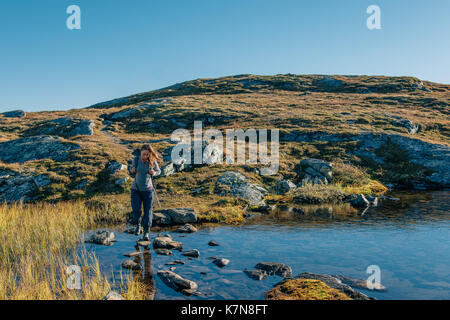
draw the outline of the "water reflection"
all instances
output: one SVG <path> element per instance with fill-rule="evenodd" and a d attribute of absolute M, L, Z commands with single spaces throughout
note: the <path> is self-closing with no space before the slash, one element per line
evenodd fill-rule
<path fill-rule="evenodd" d="M 141 247 L 135 244 L 135 250 L 142 253 L 139 255 L 135 256 L 134 261 L 142 265 L 144 271 L 138 270 L 133 271 L 133 279 L 138 281 L 141 285 L 142 284 L 146 292 L 146 296 L 148 300 L 153 300 L 155 296 L 156 290 L 155 286 L 154 273 L 150 248 L 146 247 L 141 248 Z"/>

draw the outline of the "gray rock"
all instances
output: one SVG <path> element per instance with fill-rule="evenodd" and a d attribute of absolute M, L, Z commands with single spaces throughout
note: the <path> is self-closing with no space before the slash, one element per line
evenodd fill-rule
<path fill-rule="evenodd" d="M 316 184 L 329 184 L 332 180 L 332 164 L 323 160 L 311 158 L 307 158 L 309 159 L 304 159 L 300 161 L 299 167 L 297 167 L 297 173 L 303 176 L 303 179 L 301 185 L 304 185 L 309 183 Z"/>
<path fill-rule="evenodd" d="M 264 197 L 268 192 L 263 187 L 255 183 L 249 182 L 248 178 L 241 173 L 232 171 L 228 171 L 221 175 L 217 180 L 216 185 L 215 192 L 220 195 L 225 196 L 229 196 L 238 197 L 246 200 L 252 205 L 265 205 Z"/>
<path fill-rule="evenodd" d="M 196 258 L 200 257 L 200 253 L 199 250 L 195 249 L 191 249 L 193 250 L 189 250 L 184 252 L 182 252 L 183 257 L 184 256 Z"/>
<path fill-rule="evenodd" d="M 213 240 L 212 240 L 210 241 L 209 241 L 208 245 L 211 246 L 219 246 L 219 243 Z"/>
<path fill-rule="evenodd" d="M 157 219 L 158 224 L 163 221 L 167 224 L 180 224 L 193 223 L 197 222 L 197 214 L 194 209 L 190 208 L 172 208 L 166 209 L 156 211 L 161 214 Z M 166 218 L 169 217 L 170 219 Z"/>
<path fill-rule="evenodd" d="M 174 261 L 166 263 L 164 264 L 167 265 L 184 265 L 185 263 L 184 261 L 180 260 L 174 260 Z"/>
<path fill-rule="evenodd" d="M 129 179 L 129 177 L 123 177 L 125 178 L 116 179 L 114 182 L 114 184 L 120 187 L 122 187 L 126 184 Z"/>
<path fill-rule="evenodd" d="M 34 181 L 38 188 L 46 186 L 50 184 L 51 182 L 50 178 L 46 175 L 40 175 L 35 177 L 34 176 Z"/>
<path fill-rule="evenodd" d="M 283 180 L 278 181 L 274 188 L 274 191 L 278 194 L 285 194 L 291 191 L 296 189 L 297 187 L 294 183 L 289 180 L 287 180 L 283 179 Z"/>
<path fill-rule="evenodd" d="M 340 280 L 335 277 L 329 275 L 315 274 L 305 272 L 295 277 L 295 279 L 310 279 L 319 280 L 323 282 L 330 287 L 338 290 L 342 292 L 351 298 L 355 300 L 369 300 L 370 298 L 364 294 L 355 290 L 349 286 L 345 284 Z"/>
<path fill-rule="evenodd" d="M 90 243 L 99 244 L 108 246 L 112 245 L 115 240 L 115 236 L 114 232 L 112 232 L 105 230 L 100 230 L 91 235 L 85 242 Z"/>
<path fill-rule="evenodd" d="M 281 263 L 269 262 L 260 262 L 254 267 L 257 269 L 263 270 L 267 272 L 270 275 L 277 275 L 286 278 L 291 278 L 292 276 L 292 271 L 291 267 Z"/>
<path fill-rule="evenodd" d="M 67 138 L 76 136 L 81 135 L 87 135 L 92 136 L 94 132 L 95 124 L 93 120 L 82 119 L 78 119 L 70 117 L 64 117 L 60 118 L 44 121 L 33 127 L 28 130 L 27 133 L 32 133 L 42 135 L 54 135 L 63 137 Z"/>
<path fill-rule="evenodd" d="M 171 237 L 163 236 L 159 236 L 154 239 L 153 244 L 153 248 L 156 249 L 171 249 L 182 250 L 183 246 L 181 242 L 174 241 Z"/>
<path fill-rule="evenodd" d="M 13 110 L 15 111 L 10 111 L 2 113 L 1 113 L 4 117 L 11 118 L 19 118 L 24 117 L 26 116 L 26 112 L 22 110 Z"/>
<path fill-rule="evenodd" d="M 267 272 L 263 270 L 248 270 L 247 267 L 244 271 L 245 274 L 250 278 L 254 280 L 258 280 L 259 281 L 263 280 L 267 278 Z"/>
<path fill-rule="evenodd" d="M 68 157 L 68 152 L 79 149 L 80 148 L 79 144 L 62 142 L 59 138 L 51 136 L 37 136 L 33 137 L 18 139 L 0 143 L 0 160 L 6 163 L 23 163 L 30 160 L 51 159 L 57 161 L 65 161 Z"/>
<path fill-rule="evenodd" d="M 113 175 L 119 172 L 127 169 L 127 166 L 117 161 L 112 161 L 107 165 L 107 169 L 110 174 Z"/>
<path fill-rule="evenodd" d="M 370 203 L 363 194 L 359 194 L 358 197 L 351 201 L 350 202 L 351 205 L 355 207 L 361 208 L 365 208 L 369 206 L 370 204 Z"/>
<path fill-rule="evenodd" d="M 169 176 L 175 173 L 176 172 L 175 169 L 174 164 L 171 162 L 170 162 L 162 167 L 161 168 L 161 175 L 159 176 L 165 177 Z"/>
<path fill-rule="evenodd" d="M 217 266 L 222 268 L 228 265 L 230 261 L 230 260 L 223 258 L 217 258 L 219 259 L 214 259 L 212 262 L 217 265 Z"/>
<path fill-rule="evenodd" d="M 358 288 L 362 289 L 378 291 L 386 291 L 387 289 L 386 287 L 380 284 L 376 283 L 374 283 L 373 287 L 369 288 L 367 284 L 367 280 L 360 279 L 356 279 L 341 275 L 334 275 L 332 276 L 342 281 L 342 283 L 346 284 L 354 288 Z"/>
<path fill-rule="evenodd" d="M 133 261 L 134 260 L 126 260 L 122 262 L 121 266 L 125 269 L 130 269 L 135 271 L 142 270 L 142 265 Z"/>
<path fill-rule="evenodd" d="M 155 253 L 160 255 L 164 255 L 169 256 L 167 255 L 172 255 L 172 251 L 167 249 L 157 249 L 156 248 Z"/>
<path fill-rule="evenodd" d="M 164 212 L 157 211 L 153 212 L 153 220 L 152 225 L 155 226 L 163 226 L 172 225 L 172 220 L 170 216 L 165 212 Z"/>
<path fill-rule="evenodd" d="M 183 293 L 189 293 L 183 290 L 185 290 L 196 291 L 198 288 L 198 284 L 193 281 L 184 278 L 170 270 L 161 270 L 157 272 L 158 275 L 165 284 L 171 288 L 177 291 L 181 291 Z"/>
<path fill-rule="evenodd" d="M 370 206 L 377 207 L 378 205 L 378 197 L 372 196 L 368 195 L 370 196 L 366 196 L 366 200 L 369 202 Z"/>
<path fill-rule="evenodd" d="M 181 233 L 193 233 L 199 231 L 193 225 L 189 224 L 185 224 L 185 225 L 177 229 L 176 232 Z"/>
<path fill-rule="evenodd" d="M 3 172 L 0 176 L 0 202 L 4 201 L 10 203 L 21 201 L 26 202 L 34 200 L 37 198 L 37 193 L 38 188 L 43 187 L 51 183 L 48 177 L 44 175 L 34 177 L 30 174 L 23 174 L 10 171 L 12 172 Z"/>
<path fill-rule="evenodd" d="M 118 293 L 114 291 L 110 291 L 103 299 L 104 300 L 125 300 L 123 296 Z"/>
<path fill-rule="evenodd" d="M 408 119 L 404 119 L 400 117 L 395 116 L 391 116 L 396 119 L 391 123 L 395 126 L 403 127 L 406 128 L 409 134 L 415 134 L 419 131 L 420 127 L 419 125 L 414 123 L 410 120 Z"/>

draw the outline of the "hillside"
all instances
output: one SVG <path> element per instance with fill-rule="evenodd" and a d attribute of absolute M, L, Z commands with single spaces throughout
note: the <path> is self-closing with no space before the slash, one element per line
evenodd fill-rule
<path fill-rule="evenodd" d="M 158 178 L 157 185 L 163 207 L 194 207 L 206 221 L 240 222 L 245 212 L 246 204 L 239 199 L 218 191 L 216 180 L 226 171 L 239 171 L 252 182 L 260 185 L 269 191 L 265 196 L 266 203 L 315 198 L 320 198 L 319 202 L 340 200 L 352 194 L 380 194 L 388 188 L 430 189 L 450 187 L 450 123 L 449 119 L 450 85 L 439 84 L 408 77 L 296 75 L 271 76 L 242 75 L 213 79 L 199 79 L 94 105 L 88 108 L 65 111 L 8 114 L 0 115 L 0 198 L 7 201 L 56 201 L 82 198 L 107 210 L 128 210 L 128 192 L 131 182 L 124 167 L 132 157 L 132 151 L 143 142 L 151 142 L 162 152 L 175 144 L 169 140 L 172 131 L 178 128 L 192 129 L 194 120 L 202 120 L 205 128 L 280 129 L 280 173 L 270 177 L 258 175 L 258 166 L 213 165 L 185 168 L 166 177 Z M 300 186 L 306 175 L 299 166 L 300 160 L 314 157 L 333 164 L 333 178 L 328 185 L 309 184 L 292 192 L 279 192 L 281 176 Z M 331 192 L 333 196 L 321 196 Z"/>

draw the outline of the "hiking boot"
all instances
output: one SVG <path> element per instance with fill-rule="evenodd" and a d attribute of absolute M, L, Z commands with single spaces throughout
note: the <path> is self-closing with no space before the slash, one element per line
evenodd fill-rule
<path fill-rule="evenodd" d="M 138 225 L 136 228 L 135 233 L 135 235 L 139 235 L 143 234 L 143 230 L 142 226 Z"/>
<path fill-rule="evenodd" d="M 147 231 L 140 240 L 143 241 L 149 241 L 150 239 L 149 233 Z"/>

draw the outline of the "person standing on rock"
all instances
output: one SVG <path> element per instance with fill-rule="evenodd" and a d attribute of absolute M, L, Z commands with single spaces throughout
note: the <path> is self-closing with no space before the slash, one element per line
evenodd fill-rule
<path fill-rule="evenodd" d="M 149 240 L 149 234 L 152 223 L 152 219 L 153 201 L 155 194 L 152 177 L 157 176 L 161 173 L 158 163 L 158 161 L 163 161 L 161 156 L 150 144 L 144 144 L 140 150 L 140 154 L 133 161 L 131 173 L 136 176 L 131 188 L 132 221 L 132 223 L 136 225 L 136 236 L 144 233 L 143 240 Z M 143 205 L 143 217 L 141 220 L 141 209 Z"/>

